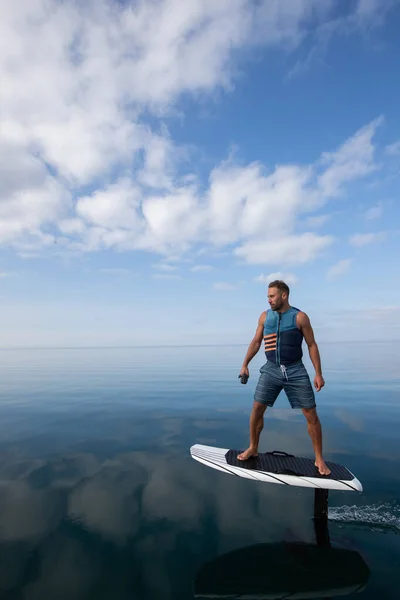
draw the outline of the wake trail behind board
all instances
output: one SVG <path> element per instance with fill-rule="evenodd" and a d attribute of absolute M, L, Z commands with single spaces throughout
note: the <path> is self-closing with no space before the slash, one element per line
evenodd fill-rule
<path fill-rule="evenodd" d="M 278 451 L 261 453 L 257 456 L 242 462 L 237 457 L 241 450 L 227 449 L 199 444 L 195 444 L 189 449 L 193 459 L 211 468 L 233 475 L 261 482 L 302 487 L 363 492 L 363 487 L 359 480 L 344 466 L 337 463 L 325 461 L 331 471 L 329 476 L 321 475 L 314 463 L 314 459 L 296 456 Z"/>

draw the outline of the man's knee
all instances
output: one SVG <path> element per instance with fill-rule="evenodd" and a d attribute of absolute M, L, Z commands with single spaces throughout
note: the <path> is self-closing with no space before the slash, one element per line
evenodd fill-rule
<path fill-rule="evenodd" d="M 302 411 L 307 420 L 308 423 L 312 425 L 317 425 L 319 421 L 318 415 L 316 409 L 316 408 L 307 409 L 303 408 Z"/>
<path fill-rule="evenodd" d="M 253 414 L 258 417 L 263 415 L 267 407 L 267 405 L 256 401 L 254 401 L 253 406 Z"/>

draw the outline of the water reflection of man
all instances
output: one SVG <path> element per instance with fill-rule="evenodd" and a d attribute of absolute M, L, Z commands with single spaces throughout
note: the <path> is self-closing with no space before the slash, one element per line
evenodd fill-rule
<path fill-rule="evenodd" d="M 315 395 L 308 373 L 302 361 L 302 343 L 304 339 L 307 343 L 309 354 L 315 370 L 314 387 L 318 393 L 325 384 L 322 373 L 319 351 L 309 317 L 303 312 L 289 304 L 289 286 L 282 281 L 278 280 L 269 283 L 268 298 L 271 309 L 263 312 L 260 316 L 255 335 L 249 346 L 239 376 L 249 376 L 248 365 L 259 350 L 263 340 L 267 362 L 261 367 L 259 379 L 254 394 L 254 401 L 250 419 L 250 448 L 237 456 L 240 461 L 258 455 L 259 438 L 264 425 L 264 413 L 268 405 L 272 407 L 282 389 L 284 390 L 292 409 L 301 409 L 307 421 L 309 435 L 312 441 L 315 454 L 315 464 L 321 475 L 330 475 L 330 470 L 323 459 L 322 446 L 322 429 L 316 408 Z"/>

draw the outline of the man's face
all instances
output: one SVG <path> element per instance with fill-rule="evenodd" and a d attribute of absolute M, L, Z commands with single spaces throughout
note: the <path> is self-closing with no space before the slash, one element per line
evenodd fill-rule
<path fill-rule="evenodd" d="M 268 289 L 268 300 L 272 310 L 279 310 L 282 308 L 283 304 L 283 295 L 277 288 L 273 287 Z"/>

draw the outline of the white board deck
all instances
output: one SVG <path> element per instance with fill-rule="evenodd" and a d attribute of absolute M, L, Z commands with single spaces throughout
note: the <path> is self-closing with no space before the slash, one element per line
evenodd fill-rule
<path fill-rule="evenodd" d="M 193 459 L 209 467 L 225 473 L 261 482 L 302 487 L 363 492 L 363 487 L 359 480 L 343 465 L 326 461 L 332 473 L 328 476 L 323 476 L 319 474 L 312 459 L 290 455 L 282 456 L 286 453 L 259 453 L 257 459 L 250 459 L 246 461 L 239 461 L 236 457 L 239 451 L 199 444 L 195 444 L 190 449 L 190 453 Z"/>

